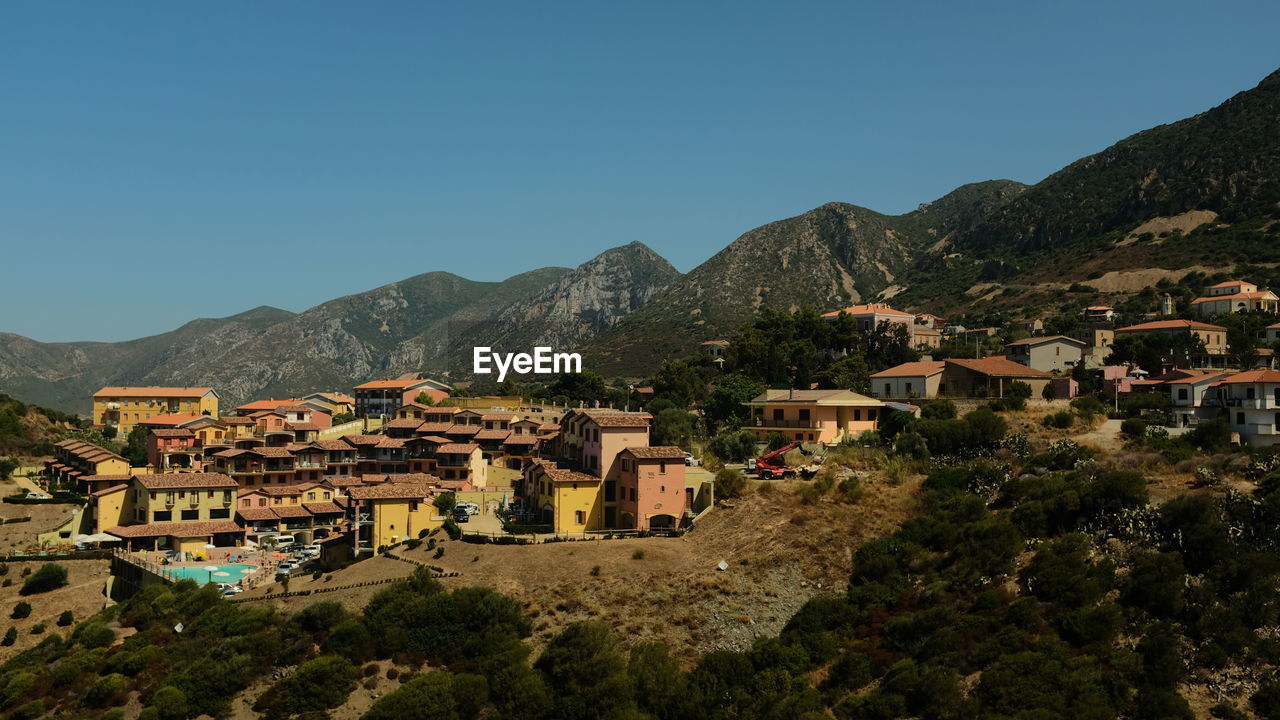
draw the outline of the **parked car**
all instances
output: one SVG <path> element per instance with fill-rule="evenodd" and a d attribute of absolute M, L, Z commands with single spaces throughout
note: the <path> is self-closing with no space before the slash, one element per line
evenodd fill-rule
<path fill-rule="evenodd" d="M 454 507 L 464 509 L 470 516 L 480 515 L 480 508 L 478 504 L 471 502 L 463 502 L 458 504 Z"/>
<path fill-rule="evenodd" d="M 697 458 L 691 454 L 686 452 L 684 455 L 684 462 L 686 466 L 700 466 L 701 462 L 699 458 Z"/>
<path fill-rule="evenodd" d="M 302 555 L 310 557 L 315 557 L 320 555 L 322 551 L 321 545 L 317 543 L 315 543 L 306 546 L 300 551 Z"/>
<path fill-rule="evenodd" d="M 51 499 L 50 495 L 46 493 L 37 491 L 27 492 L 27 494 L 25 497 L 29 499 L 33 499 L 44 500 Z"/>
<path fill-rule="evenodd" d="M 470 515 L 466 509 L 459 507 L 455 507 L 452 514 L 453 518 L 456 523 L 464 523 L 469 522 Z"/>

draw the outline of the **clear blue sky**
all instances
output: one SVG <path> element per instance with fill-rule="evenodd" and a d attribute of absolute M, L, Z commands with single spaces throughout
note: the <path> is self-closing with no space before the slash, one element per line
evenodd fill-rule
<path fill-rule="evenodd" d="M 194 317 L 220 317 L 265 304 L 296 310 L 433 269 L 490 281 L 544 265 L 576 265 L 606 248 L 640 239 L 686 272 L 753 227 L 838 199 L 897 214 L 969 182 L 1001 177 L 1032 182 L 1135 131 L 1200 112 L 1255 84 L 1279 65 L 1280 2 L 1101 2 L 850 2 L 438 3 L 414 2 L 27 2 L 0 3 L 0 329 L 46 341 L 125 339 L 169 330 Z"/>

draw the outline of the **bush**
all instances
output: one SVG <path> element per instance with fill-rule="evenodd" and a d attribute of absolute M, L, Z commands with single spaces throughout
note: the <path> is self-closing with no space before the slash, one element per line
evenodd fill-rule
<path fill-rule="evenodd" d="M 44 565 L 35 573 L 27 577 L 20 592 L 21 596 L 51 591 L 66 585 L 68 573 L 65 567 L 57 564 L 50 563 Z"/>
<path fill-rule="evenodd" d="M 734 498 L 742 495 L 746 487 L 746 479 L 741 471 L 724 468 L 718 471 L 715 476 L 715 493 L 718 498 Z"/>
<path fill-rule="evenodd" d="M 1061 411 L 1045 416 L 1042 422 L 1046 427 L 1052 427 L 1062 429 L 1070 428 L 1074 423 L 1074 416 L 1071 412 L 1065 411 Z"/>
<path fill-rule="evenodd" d="M 42 623 L 34 625 L 31 631 L 32 635 L 42 634 L 46 629 L 46 625 Z"/>
<path fill-rule="evenodd" d="M 114 673 L 99 678 L 92 684 L 86 692 L 84 698 L 85 703 L 92 707 L 102 707 L 113 703 L 114 699 L 124 690 L 126 683 L 124 676 Z"/>
<path fill-rule="evenodd" d="M 74 621 L 74 614 L 68 610 L 62 612 L 55 623 L 60 627 L 66 627 L 72 625 Z"/>
<path fill-rule="evenodd" d="M 34 720 L 45 714 L 45 707 L 42 699 L 37 699 L 15 708 L 9 716 L 10 720 Z"/>
<path fill-rule="evenodd" d="M 26 602 L 18 602 L 15 606 L 11 613 L 11 618 L 16 619 L 22 619 L 30 616 L 32 609 L 31 605 Z"/>
<path fill-rule="evenodd" d="M 301 664 L 294 675 L 271 689 L 254 706 L 254 710 L 265 711 L 266 715 L 280 717 L 314 711 L 321 711 L 341 705 L 356 687 L 358 672 L 354 664 L 346 658 L 333 656 L 322 656 Z"/>
<path fill-rule="evenodd" d="M 188 716 L 188 706 L 186 696 L 180 689 L 170 686 L 164 686 L 155 691 L 151 698 L 150 706 L 156 710 L 159 717 L 163 720 L 177 720 Z"/>
<path fill-rule="evenodd" d="M 11 646 L 15 643 L 18 636 L 17 628 L 11 627 L 7 631 L 2 641 L 0 641 L 0 645 L 7 646 Z"/>
<path fill-rule="evenodd" d="M 936 399 L 930 401 L 922 406 L 920 416 L 924 419 L 944 420 L 949 419 L 954 419 L 957 415 L 956 405 L 951 400 L 945 399 Z"/>
<path fill-rule="evenodd" d="M 708 445 L 708 449 L 720 459 L 730 462 L 742 462 L 755 455 L 757 446 L 755 435 L 750 430 L 742 429 L 725 429 L 716 434 Z"/>
<path fill-rule="evenodd" d="M 444 521 L 443 526 L 447 534 L 451 540 L 457 540 L 461 538 L 462 532 L 457 523 L 450 517 Z"/>
<path fill-rule="evenodd" d="M 1131 438 L 1135 438 L 1143 436 L 1148 423 L 1144 419 L 1137 417 L 1131 417 L 1122 421 L 1121 426 L 1121 433 Z"/>
<path fill-rule="evenodd" d="M 632 554 L 632 560 L 643 560 L 645 556 L 645 551 L 642 549 L 636 549 Z"/>

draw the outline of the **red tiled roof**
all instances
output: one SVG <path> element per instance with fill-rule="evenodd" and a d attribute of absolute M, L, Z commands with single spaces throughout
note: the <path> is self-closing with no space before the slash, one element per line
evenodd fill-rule
<path fill-rule="evenodd" d="M 872 378 L 913 377 L 928 376 L 942 372 L 946 363 L 942 361 L 915 361 L 904 363 L 899 365 L 871 375 Z"/>
<path fill-rule="evenodd" d="M 1047 378 L 1052 377 L 1050 373 L 1028 367 L 1001 357 L 988 357 L 976 359 L 965 359 L 961 358 L 947 359 L 945 363 L 958 366 L 980 374 L 995 377 L 1030 378 Z"/>
<path fill-rule="evenodd" d="M 354 450 L 354 447 L 341 438 L 329 440 L 316 440 L 313 445 L 323 450 L 330 451 Z"/>
<path fill-rule="evenodd" d="M 304 406 L 296 405 L 302 401 L 298 398 L 276 400 L 274 399 L 259 400 L 246 403 L 235 408 L 237 411 L 244 412 L 269 411 L 288 406 L 302 407 L 307 410 L 311 409 Z"/>
<path fill-rule="evenodd" d="M 322 426 L 315 423 L 307 422 L 295 422 L 293 423 L 288 423 L 288 428 L 294 431 L 317 431 L 322 429 Z"/>
<path fill-rule="evenodd" d="M 159 438 L 194 438 L 195 434 L 190 430 L 182 428 L 159 428 L 148 431 Z"/>
<path fill-rule="evenodd" d="M 445 433 L 455 425 L 451 422 L 424 422 L 419 425 L 415 429 L 418 434 L 436 434 Z"/>
<path fill-rule="evenodd" d="M 273 505 L 271 508 L 279 518 L 293 518 L 310 517 L 310 513 L 303 507 L 299 505 Z"/>
<path fill-rule="evenodd" d="M 101 497 L 122 490 L 128 489 L 129 485 L 127 484 L 117 484 L 96 491 L 90 494 L 93 497 Z"/>
<path fill-rule="evenodd" d="M 332 502 L 313 502 L 311 503 L 304 503 L 303 506 L 310 514 L 341 514 L 345 510 Z"/>
<path fill-rule="evenodd" d="M 235 523 L 230 521 L 209 521 L 203 522 L 155 523 L 112 527 L 107 529 L 106 533 L 124 538 L 170 536 L 184 538 L 190 538 L 228 533 L 242 534 L 245 530 Z"/>
<path fill-rule="evenodd" d="M 581 412 L 599 427 L 647 427 L 652 419 L 650 413 L 638 412 L 585 410 Z"/>
<path fill-rule="evenodd" d="M 1226 378 L 1221 381 L 1224 384 L 1272 383 L 1280 383 L 1280 371 L 1272 370 L 1250 370 L 1252 371 L 1241 372 Z"/>
<path fill-rule="evenodd" d="M 356 500 L 393 499 L 426 499 L 434 494 L 435 490 L 429 486 L 424 484 L 396 483 L 382 483 L 349 488 L 347 492 L 349 497 Z"/>
<path fill-rule="evenodd" d="M 101 474 L 99 475 L 87 475 L 81 478 L 83 482 L 120 482 L 130 480 L 132 476 L 128 474 Z M 55 464 L 54 467 L 60 467 L 60 464 Z"/>
<path fill-rule="evenodd" d="M 481 421 L 490 421 L 513 420 L 517 418 L 518 414 L 514 412 L 504 411 L 500 411 L 498 412 L 494 412 L 484 413 L 481 417 Z"/>
<path fill-rule="evenodd" d="M 823 314 L 823 317 L 836 317 L 842 312 L 851 315 L 863 315 L 872 314 L 893 316 L 914 319 L 915 316 L 910 313 L 899 311 L 885 304 L 873 303 L 856 305 Z"/>
<path fill-rule="evenodd" d="M 174 387 L 152 386 L 107 386 L 94 393 L 95 398 L 100 396 L 115 397 L 182 397 L 186 398 L 201 397 L 214 390 L 210 387 Z"/>
<path fill-rule="evenodd" d="M 217 488 L 222 487 L 235 488 L 239 485 L 230 477 L 221 473 L 171 473 L 167 474 L 142 474 L 134 477 L 144 487 L 150 490 L 159 489 L 166 489 Z"/>
<path fill-rule="evenodd" d="M 628 447 L 625 451 L 629 453 L 637 459 L 683 459 L 685 454 L 681 448 L 673 446 L 640 446 L 638 447 Z"/>
<path fill-rule="evenodd" d="M 502 440 L 512 433 L 510 430 L 496 429 L 491 430 L 483 430 L 475 435 L 474 439 L 478 441 L 483 440 Z"/>
<path fill-rule="evenodd" d="M 270 507 L 247 507 L 237 509 L 236 513 L 240 517 L 249 521 L 275 520 L 279 518 Z"/>
<path fill-rule="evenodd" d="M 1192 329 L 1226 331 L 1225 327 L 1194 321 L 1178 319 L 1174 320 L 1155 321 L 1116 329 L 1115 332 L 1119 333 L 1128 331 L 1132 332 L 1153 331 L 1173 329 Z"/>
<path fill-rule="evenodd" d="M 481 447 L 474 443 L 445 443 L 436 448 L 436 452 L 440 454 L 470 454 Z"/>
<path fill-rule="evenodd" d="M 1199 297 L 1191 301 L 1191 305 L 1197 305 L 1202 303 L 1226 300 L 1226 301 L 1238 299 L 1263 299 L 1276 296 L 1269 290 L 1259 290 L 1257 291 L 1241 292 L 1237 293 L 1212 296 Z"/>
<path fill-rule="evenodd" d="M 417 418 L 400 418 L 388 422 L 383 425 L 383 429 L 405 429 L 416 430 L 419 426 L 423 424 L 422 420 Z"/>
<path fill-rule="evenodd" d="M 345 440 L 352 445 L 371 445 L 376 446 L 385 437 L 380 435 L 374 435 L 358 434 L 352 435 L 344 436 Z"/>

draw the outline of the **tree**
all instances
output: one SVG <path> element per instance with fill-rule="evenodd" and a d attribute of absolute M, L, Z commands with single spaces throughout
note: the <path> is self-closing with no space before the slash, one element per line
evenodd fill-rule
<path fill-rule="evenodd" d="M 431 395 L 424 390 L 419 392 L 416 396 L 414 402 L 415 402 L 421 405 L 429 406 L 433 406 L 436 404 Z"/>
<path fill-rule="evenodd" d="M 668 408 L 656 414 L 652 422 L 652 444 L 656 446 L 671 445 L 680 445 L 688 441 L 696 432 L 697 418 L 685 410 L 677 408 Z"/>
<path fill-rule="evenodd" d="M 716 434 L 707 447 L 714 455 L 722 460 L 730 462 L 742 462 L 755 455 L 757 446 L 756 436 L 749 430 L 743 429 L 736 430 L 726 429 Z"/>
<path fill-rule="evenodd" d="M 707 395 L 705 382 L 695 369 L 685 360 L 669 360 L 664 362 L 652 379 L 654 397 L 667 399 L 677 407 L 687 409 L 705 399 Z"/>
<path fill-rule="evenodd" d="M 363 716 L 361 720 L 403 720 L 407 718 L 417 718 L 421 720 L 459 720 L 454 692 L 453 674 L 446 672 L 430 672 L 415 677 L 389 694 L 377 700 Z"/>
<path fill-rule="evenodd" d="M 442 515 L 450 515 L 456 506 L 456 494 L 453 492 L 445 492 L 436 496 L 432 501 L 434 506 L 439 510 Z"/>
<path fill-rule="evenodd" d="M 592 720 L 626 711 L 632 704 L 632 684 L 626 672 L 627 660 L 609 630 L 600 622 L 573 623 L 554 638 L 534 664 L 545 680 L 555 704 L 554 717 L 570 720 Z"/>
<path fill-rule="evenodd" d="M 73 624 L 74 620 L 74 614 L 69 609 L 60 614 L 56 622 L 59 627 L 67 627 Z"/>
<path fill-rule="evenodd" d="M 42 565 L 34 574 L 27 577 L 19 594 L 27 595 L 51 591 L 66 585 L 68 574 L 66 568 L 57 564 L 50 563 Z"/>
<path fill-rule="evenodd" d="M 563 396 L 574 402 L 593 403 L 603 399 L 606 393 L 606 387 L 603 377 L 593 371 L 584 371 L 580 373 L 565 373 L 558 376 L 547 390 L 553 396 Z"/>
<path fill-rule="evenodd" d="M 956 407 L 953 401 L 946 399 L 941 398 L 930 400 L 921 407 L 920 417 L 924 419 L 954 419 L 957 415 Z"/>
<path fill-rule="evenodd" d="M 1051 402 L 1056 399 L 1056 387 L 1054 382 L 1048 382 L 1043 387 L 1041 395 L 1044 400 Z"/>
<path fill-rule="evenodd" d="M 121 454 L 126 458 L 132 467 L 144 467 L 148 461 L 148 432 L 146 426 L 136 425 L 130 432 L 127 437 L 125 446 Z"/>
<path fill-rule="evenodd" d="M 746 479 L 741 471 L 725 468 L 716 472 L 714 490 L 716 497 L 723 498 L 730 498 L 739 497 L 746 488 Z"/>
<path fill-rule="evenodd" d="M 347 658 L 332 656 L 322 656 L 303 663 L 293 675 L 263 695 L 255 705 L 254 710 L 265 711 L 269 717 L 283 717 L 311 711 L 325 710 L 342 704 L 355 688 L 358 674 L 354 665 Z"/>
<path fill-rule="evenodd" d="M 711 427 L 718 428 L 728 425 L 739 425 L 749 419 L 749 409 L 745 404 L 764 392 L 766 388 L 763 384 L 741 373 L 732 373 L 724 376 L 715 382 L 704 408 L 704 414 Z"/>
<path fill-rule="evenodd" d="M 358 418 L 352 413 L 340 413 L 331 417 L 331 423 L 336 426 L 354 421 Z"/>
<path fill-rule="evenodd" d="M 0 479 L 6 480 L 10 478 L 14 471 L 20 467 L 20 463 L 15 459 L 9 458 L 0 460 Z"/>
<path fill-rule="evenodd" d="M 25 601 L 17 603 L 11 613 L 11 618 L 16 619 L 22 619 L 30 616 L 32 609 L 31 605 Z"/>

